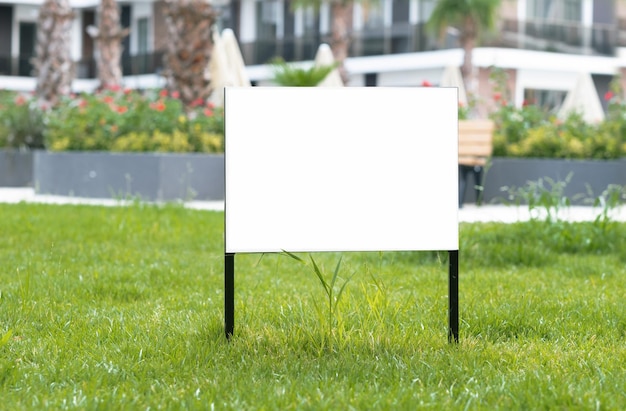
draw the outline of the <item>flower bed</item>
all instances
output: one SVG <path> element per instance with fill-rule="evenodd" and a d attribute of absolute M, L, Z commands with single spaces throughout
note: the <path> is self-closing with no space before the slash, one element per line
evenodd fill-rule
<path fill-rule="evenodd" d="M 206 153 L 223 152 L 223 110 L 201 100 L 194 102 L 190 110 L 185 110 L 176 92 L 169 93 L 165 90 L 150 90 L 141 92 L 116 88 L 97 93 L 74 95 L 64 98 L 59 105 L 53 108 L 41 106 L 32 95 L 5 91 L 0 93 L 0 147 L 27 148 L 45 148 L 52 151 L 75 151 L 188 152 L 199 152 Z"/>
<path fill-rule="evenodd" d="M 560 119 L 552 112 L 526 101 L 519 108 L 511 105 L 507 94 L 506 81 L 501 71 L 495 70 L 492 76 L 495 91 L 493 99 L 497 109 L 490 116 L 495 123 L 493 157 L 535 158 L 586 159 L 608 160 L 626 157 L 626 105 L 622 99 L 623 91 L 618 77 L 611 84 L 611 91 L 607 92 L 604 97 L 608 105 L 608 112 L 605 120 L 593 124 L 585 122 L 579 113 L 571 113 L 566 119 Z"/>

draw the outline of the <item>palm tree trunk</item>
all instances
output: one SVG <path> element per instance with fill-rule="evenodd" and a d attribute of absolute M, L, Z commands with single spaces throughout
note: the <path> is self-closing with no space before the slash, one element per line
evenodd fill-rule
<path fill-rule="evenodd" d="M 177 90 L 185 107 L 191 107 L 193 103 L 200 100 L 205 101 L 211 93 L 210 83 L 205 74 L 212 54 L 213 45 L 212 40 L 212 29 L 216 18 L 216 14 L 208 0 L 166 0 L 165 17 L 169 36 L 168 47 L 165 59 L 166 70 L 165 74 L 168 82 L 168 88 L 172 91 Z"/>
<path fill-rule="evenodd" d="M 37 78 L 35 93 L 39 100 L 40 106 L 49 107 L 56 105 L 61 95 L 70 95 L 72 82 L 74 75 L 74 66 L 71 56 L 70 46 L 71 42 L 71 28 L 74 15 L 68 0 L 45 0 L 39 11 L 37 30 L 36 56 L 33 61 Z"/>
<path fill-rule="evenodd" d="M 461 68 L 461 72 L 466 86 L 470 92 L 474 92 L 474 84 L 473 49 L 475 48 L 477 40 L 477 28 L 475 20 L 468 16 L 464 22 L 464 26 L 460 40 L 461 45 L 464 51 L 463 63 Z"/>
<path fill-rule="evenodd" d="M 98 74 L 101 89 L 112 89 L 121 87 L 123 74 L 120 64 L 123 47 L 121 43 L 122 39 L 128 35 L 129 29 L 122 29 L 120 22 L 120 13 L 116 0 L 102 0 L 100 6 L 100 20 L 98 28 L 91 26 L 88 29 L 89 34 L 95 39 L 98 50 L 97 60 Z"/>
<path fill-rule="evenodd" d="M 349 29 L 352 25 L 352 13 L 353 11 L 352 2 L 337 1 L 333 1 L 331 6 L 332 16 L 332 25 L 330 46 L 333 52 L 334 59 L 339 63 L 338 69 L 344 84 L 348 83 L 348 74 L 343 63 L 348 56 L 351 40 L 351 35 Z"/>

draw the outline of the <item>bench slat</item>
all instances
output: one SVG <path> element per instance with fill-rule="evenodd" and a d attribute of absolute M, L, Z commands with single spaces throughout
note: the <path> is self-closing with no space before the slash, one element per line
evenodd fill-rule
<path fill-rule="evenodd" d="M 478 120 L 474 121 L 459 121 L 459 164 L 466 165 L 485 165 L 488 157 L 492 154 L 493 147 L 492 142 L 492 136 L 494 125 L 492 121 L 488 120 Z"/>

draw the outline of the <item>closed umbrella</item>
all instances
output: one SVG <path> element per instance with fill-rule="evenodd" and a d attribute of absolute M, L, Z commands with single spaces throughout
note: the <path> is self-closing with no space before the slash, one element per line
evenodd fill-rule
<path fill-rule="evenodd" d="M 328 44 L 322 43 L 318 48 L 315 58 L 314 64 L 316 67 L 320 67 L 333 65 L 336 63 L 330 47 Z M 339 72 L 338 68 L 335 68 L 316 86 L 321 87 L 343 87 L 344 85 Z"/>
<path fill-rule="evenodd" d="M 251 83 L 247 74 L 243 57 L 234 33 L 231 29 L 224 29 L 222 33 L 222 39 L 228 62 L 233 80 L 233 86 L 237 86 L 241 87 L 246 86 L 251 86 Z"/>
<path fill-rule="evenodd" d="M 211 101 L 215 104 L 220 106 L 223 105 L 224 91 L 224 87 L 232 86 L 234 82 L 233 80 L 232 71 L 230 67 L 223 40 L 218 31 L 216 29 L 213 33 L 213 51 L 208 68 L 208 74 L 212 88 Z"/>
<path fill-rule="evenodd" d="M 602 121 L 605 117 L 603 109 L 590 73 L 581 73 L 578 77 L 574 88 L 569 91 L 563 103 L 558 112 L 557 117 L 564 121 L 570 113 L 575 112 L 580 113 L 586 122 L 591 123 Z"/>
<path fill-rule="evenodd" d="M 444 70 L 441 77 L 440 86 L 445 87 L 454 87 L 458 88 L 458 95 L 459 103 L 465 107 L 467 107 L 468 103 L 467 96 L 462 75 L 458 66 L 447 66 Z"/>

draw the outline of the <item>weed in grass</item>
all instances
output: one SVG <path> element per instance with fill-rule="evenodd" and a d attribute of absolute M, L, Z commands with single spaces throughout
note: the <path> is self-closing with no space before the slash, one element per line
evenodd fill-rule
<path fill-rule="evenodd" d="M 342 326 L 343 322 L 338 310 L 338 306 L 347 284 L 354 275 L 354 273 L 350 276 L 346 278 L 340 286 L 337 285 L 338 276 L 342 261 L 342 257 L 340 257 L 336 265 L 331 278 L 327 281 L 327 275 L 313 257 L 309 254 L 309 263 L 295 254 L 283 250 L 283 253 L 302 264 L 309 267 L 321 284 L 325 294 L 327 302 L 325 316 L 323 310 L 316 304 L 316 310 L 321 319 L 325 317 L 326 331 L 320 348 L 330 347 L 334 341 L 342 344 L 345 340 Z"/>
<path fill-rule="evenodd" d="M 611 215 L 614 210 L 621 205 L 626 204 L 626 185 L 622 186 L 615 184 L 610 184 L 599 196 L 594 197 L 591 189 L 587 187 L 589 197 L 588 198 L 587 203 L 591 203 L 595 207 L 599 207 L 601 211 L 594 221 L 594 223 L 604 231 L 610 224 L 612 220 Z"/>
<path fill-rule="evenodd" d="M 529 181 L 524 187 L 502 187 L 502 191 L 508 192 L 506 203 L 516 205 L 527 204 L 532 218 L 537 219 L 543 218 L 546 222 L 551 223 L 559 220 L 561 211 L 571 205 L 571 200 L 564 193 L 566 187 L 572 179 L 573 173 L 569 173 L 563 181 L 556 181 L 548 177 L 538 179 L 537 181 Z"/>

